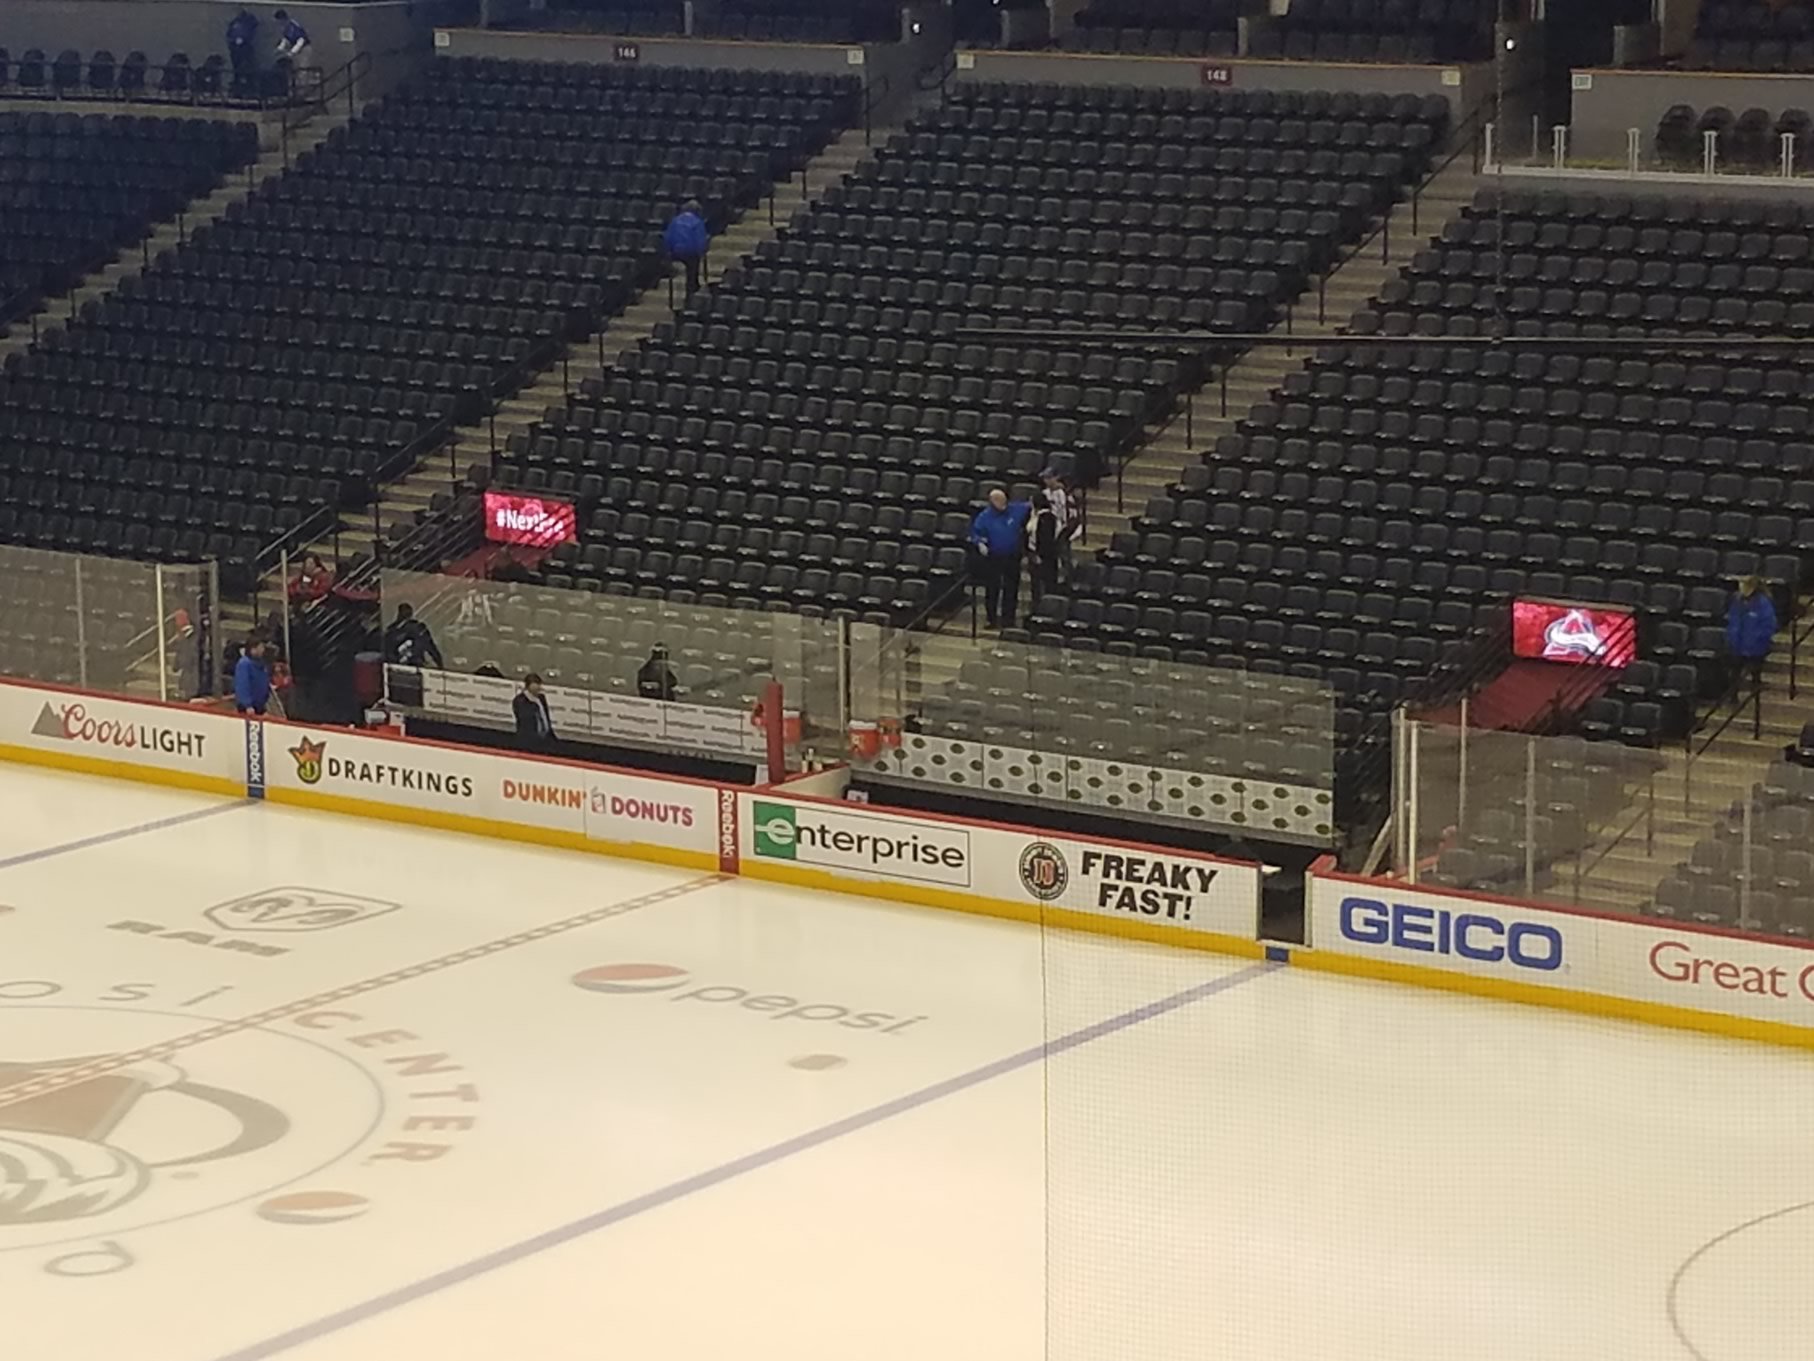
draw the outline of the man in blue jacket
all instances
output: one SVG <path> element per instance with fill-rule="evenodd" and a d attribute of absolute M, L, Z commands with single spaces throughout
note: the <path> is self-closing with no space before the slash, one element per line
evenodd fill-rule
<path fill-rule="evenodd" d="M 258 62 L 254 41 L 258 24 L 257 18 L 242 7 L 226 27 L 226 40 L 233 73 L 233 93 L 244 97 L 252 93 Z"/>
<path fill-rule="evenodd" d="M 1021 558 L 1030 506 L 1026 501 L 1010 502 L 1004 490 L 997 488 L 989 492 L 988 503 L 974 518 L 971 538 L 978 555 L 976 571 L 983 584 L 987 619 L 990 627 L 1010 627 L 1014 624 L 1019 595 Z"/>
<path fill-rule="evenodd" d="M 261 636 L 254 635 L 235 665 L 234 676 L 234 689 L 237 711 L 243 714 L 263 715 L 266 711 L 271 693 L 270 675 L 264 660 L 265 642 Z"/>
<path fill-rule="evenodd" d="M 701 265 L 709 247 L 710 235 L 700 203 L 696 200 L 688 200 L 668 225 L 664 234 L 664 243 L 671 259 L 681 262 L 685 267 L 687 296 L 691 297 L 699 285 Z"/>
<path fill-rule="evenodd" d="M 1757 576 L 1747 575 L 1739 579 L 1738 588 L 1729 605 L 1727 624 L 1728 647 L 1741 671 L 1749 674 L 1753 691 L 1761 695 L 1763 666 L 1771 647 L 1778 623 L 1773 601 Z"/>

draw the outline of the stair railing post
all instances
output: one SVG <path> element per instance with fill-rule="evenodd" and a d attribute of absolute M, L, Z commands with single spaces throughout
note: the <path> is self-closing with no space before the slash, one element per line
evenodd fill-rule
<path fill-rule="evenodd" d="M 1194 444 L 1194 417 L 1195 389 L 1192 389 L 1186 398 L 1185 411 L 1185 418 L 1187 442 Z"/>
<path fill-rule="evenodd" d="M 1656 774 L 1653 768 L 1648 775 L 1648 794 L 1646 814 L 1646 848 L 1647 858 L 1654 858 L 1655 848 Z"/>
<path fill-rule="evenodd" d="M 282 617 L 284 661 L 294 667 L 291 625 L 291 611 L 289 605 L 290 559 L 287 546 L 280 550 L 279 574 L 280 590 L 280 598 L 283 602 Z"/>
<path fill-rule="evenodd" d="M 1762 667 L 1760 663 L 1753 677 L 1753 740 L 1761 740 L 1761 709 L 1763 690 Z"/>
<path fill-rule="evenodd" d="M 1323 273 L 1318 280 L 1318 325 L 1326 324 L 1326 299 L 1327 273 Z"/>
<path fill-rule="evenodd" d="M 1527 742 L 1526 755 L 1524 861 L 1524 892 L 1527 897 L 1534 896 L 1536 853 L 1534 841 L 1535 823 L 1537 735 L 1532 734 Z"/>
<path fill-rule="evenodd" d="M 1742 822 L 1739 923 L 1743 927 L 1750 927 L 1752 923 L 1750 911 L 1755 798 L 1748 794 L 1743 805 Z"/>
<path fill-rule="evenodd" d="M 1220 371 L 1220 414 L 1224 419 L 1229 415 L 1228 400 L 1228 381 L 1229 365 L 1225 360 Z"/>

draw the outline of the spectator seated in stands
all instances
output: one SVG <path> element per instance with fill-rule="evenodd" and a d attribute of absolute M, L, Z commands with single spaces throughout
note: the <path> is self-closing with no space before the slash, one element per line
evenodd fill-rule
<path fill-rule="evenodd" d="M 675 700 L 679 681 L 668 664 L 668 652 L 665 646 L 656 645 L 637 673 L 638 694 L 643 698 L 665 701 Z"/>
<path fill-rule="evenodd" d="M 333 587 L 335 576 L 334 572 L 324 564 L 319 555 L 311 553 L 304 558 L 301 568 L 291 583 L 289 593 L 291 600 L 302 603 L 320 599 L 329 594 Z"/>

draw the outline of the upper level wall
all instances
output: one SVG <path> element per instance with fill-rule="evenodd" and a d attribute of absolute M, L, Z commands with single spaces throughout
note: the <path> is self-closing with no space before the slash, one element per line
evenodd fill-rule
<path fill-rule="evenodd" d="M 1493 82 L 1490 64 L 1443 66 L 1146 57 L 1046 52 L 963 51 L 958 54 L 955 78 L 960 81 L 1014 81 L 1098 85 L 1131 85 L 1149 88 L 1202 88 L 1211 83 L 1224 89 L 1313 90 L 1444 96 L 1450 100 L 1459 119 L 1492 93 Z"/>
<path fill-rule="evenodd" d="M 650 37 L 628 38 L 559 32 L 453 29 L 437 31 L 434 41 L 438 55 L 454 57 L 488 57 L 513 60 L 610 64 L 624 61 L 623 47 L 634 49 L 634 63 L 644 66 L 798 72 L 860 76 L 877 102 L 876 121 L 886 121 L 890 108 L 913 92 L 917 72 L 936 62 L 939 36 L 929 32 L 921 40 L 847 47 L 838 45 Z"/>

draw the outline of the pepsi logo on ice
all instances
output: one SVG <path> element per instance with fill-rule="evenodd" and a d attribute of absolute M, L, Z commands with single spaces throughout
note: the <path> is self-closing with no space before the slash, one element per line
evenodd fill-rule
<path fill-rule="evenodd" d="M 1355 943 L 1435 954 L 1541 972 L 1562 970 L 1565 957 L 1564 937 L 1557 927 L 1541 922 L 1503 919 L 1482 911 L 1459 912 L 1407 903 L 1391 903 L 1351 896 L 1341 902 L 1339 924 L 1342 937 Z"/>

